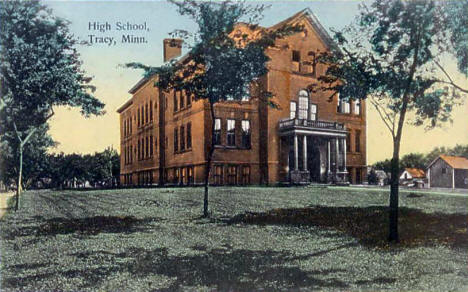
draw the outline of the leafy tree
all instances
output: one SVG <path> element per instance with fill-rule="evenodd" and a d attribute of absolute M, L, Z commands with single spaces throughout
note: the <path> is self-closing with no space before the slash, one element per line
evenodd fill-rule
<path fill-rule="evenodd" d="M 158 67 L 152 67 L 137 63 L 128 63 L 127 67 L 144 70 L 146 77 L 157 75 L 158 79 L 155 85 L 166 90 L 184 90 L 196 100 L 205 100 L 209 103 L 212 135 L 214 132 L 214 105 L 227 99 L 240 100 L 245 96 L 250 94 L 249 85 L 254 87 L 260 83 L 260 78 L 267 73 L 266 63 L 270 60 L 265 52 L 266 48 L 273 45 L 276 39 L 301 31 L 302 27 L 286 25 L 273 31 L 260 28 L 258 24 L 266 7 L 262 5 L 252 6 L 240 1 L 212 1 L 208 2 L 202 1 L 185 0 L 180 2 L 170 1 L 177 6 L 180 15 L 190 17 L 197 25 L 199 31 L 195 33 L 179 30 L 174 31 L 172 35 L 183 38 L 189 45 L 190 52 L 184 61 L 173 61 Z M 208 188 L 212 157 L 215 150 L 213 136 L 207 150 L 208 154 L 205 173 L 205 183 L 203 216 L 208 218 Z M 240 20 L 245 20 L 247 28 L 250 32 L 237 36 L 233 32 L 236 25 Z M 271 106 L 276 106 L 270 99 L 272 93 L 262 92 L 256 97 Z"/>
<path fill-rule="evenodd" d="M 102 114 L 104 105 L 92 95 L 94 87 L 90 85 L 91 78 L 86 76 L 81 67 L 81 63 L 76 49 L 77 41 L 68 30 L 68 22 L 52 15 L 51 11 L 37 1 L 4 1 L 0 7 L 0 79 L 1 87 L 0 110 L 0 116 L 3 129 L 2 135 L 12 132 L 18 140 L 17 147 L 13 150 L 18 152 L 19 159 L 16 202 L 15 210 L 18 208 L 19 195 L 22 188 L 23 165 L 25 148 L 31 138 L 54 114 L 53 106 L 61 106 L 80 107 L 82 114 L 86 116 Z"/>
<path fill-rule="evenodd" d="M 332 90 L 334 95 L 339 94 L 341 99 L 366 99 L 377 110 L 393 138 L 393 153 L 391 163 L 391 186 L 389 215 L 390 219 L 389 234 L 389 241 L 398 241 L 398 181 L 401 137 L 405 123 L 410 123 L 431 128 L 449 120 L 453 107 L 461 103 L 463 94 L 468 91 L 457 84 L 444 66 L 444 60 L 451 56 L 459 57 L 459 69 L 465 68 L 462 50 L 467 49 L 466 37 L 463 32 L 458 35 L 458 25 L 448 25 L 450 17 L 447 6 L 432 0 L 416 0 L 412 1 L 392 0 L 375 0 L 370 6 L 362 5 L 356 22 L 334 35 L 340 49 L 330 53 L 321 54 L 321 62 L 328 65 L 327 73 L 319 78 L 324 84 L 310 87 Z M 458 9 L 456 4 L 449 9 Z M 459 13 L 466 15 L 466 10 Z"/>

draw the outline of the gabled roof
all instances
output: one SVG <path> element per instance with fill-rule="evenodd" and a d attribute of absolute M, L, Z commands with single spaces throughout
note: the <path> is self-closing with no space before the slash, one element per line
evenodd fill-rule
<path fill-rule="evenodd" d="M 303 17 L 305 17 L 316 31 L 319 37 L 328 48 L 333 49 L 337 48 L 335 43 L 331 37 L 325 29 L 321 24 L 318 18 L 309 8 L 305 8 L 292 16 L 268 28 L 269 29 L 276 29 L 286 24 L 290 23 Z"/>
<path fill-rule="evenodd" d="M 422 178 L 426 177 L 425 171 L 417 168 L 405 168 L 405 171 L 409 173 L 413 178 Z"/>
<path fill-rule="evenodd" d="M 438 157 L 442 159 L 453 168 L 456 169 L 468 169 L 468 159 L 464 157 L 456 156 L 441 155 Z"/>

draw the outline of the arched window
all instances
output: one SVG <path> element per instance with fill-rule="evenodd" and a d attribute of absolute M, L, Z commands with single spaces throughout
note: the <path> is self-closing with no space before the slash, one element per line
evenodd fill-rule
<path fill-rule="evenodd" d="M 299 93 L 299 98 L 298 117 L 300 119 L 308 119 L 309 101 L 309 96 L 307 91 L 303 90 L 302 89 Z"/>

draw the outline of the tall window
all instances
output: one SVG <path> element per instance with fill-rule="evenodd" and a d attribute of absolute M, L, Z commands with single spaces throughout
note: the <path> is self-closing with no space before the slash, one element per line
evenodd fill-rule
<path fill-rule="evenodd" d="M 130 151 L 129 155 L 130 153 L 129 158 L 131 164 L 133 161 L 133 145 L 130 145 Z"/>
<path fill-rule="evenodd" d="M 174 152 L 178 152 L 178 130 L 176 127 L 174 130 L 174 146 L 173 144 L 174 148 Z"/>
<path fill-rule="evenodd" d="M 182 109 L 185 107 L 185 99 L 184 94 L 180 91 L 178 91 L 179 98 L 180 104 L 179 108 Z"/>
<path fill-rule="evenodd" d="M 295 62 L 300 62 L 301 57 L 300 55 L 300 51 L 294 50 L 292 52 L 292 61 Z"/>
<path fill-rule="evenodd" d="M 361 113 L 361 101 L 358 99 L 357 98 L 354 102 L 354 112 L 356 115 L 360 115 Z"/>
<path fill-rule="evenodd" d="M 250 184 L 250 166 L 243 166 L 242 169 L 242 183 L 243 185 L 247 185 Z"/>
<path fill-rule="evenodd" d="M 346 135 L 346 151 L 349 152 L 351 151 L 351 133 L 349 129 Z"/>
<path fill-rule="evenodd" d="M 307 119 L 308 117 L 309 101 L 309 97 L 307 91 L 303 90 L 302 89 L 299 93 L 299 103 L 298 118 L 301 119 Z"/>
<path fill-rule="evenodd" d="M 290 104 L 290 117 L 291 119 L 295 119 L 296 117 L 297 107 L 297 103 L 293 101 L 291 101 Z"/>
<path fill-rule="evenodd" d="M 178 101 L 177 92 L 178 91 L 174 90 L 173 96 L 174 102 L 173 100 L 174 106 L 174 112 L 178 111 Z"/>
<path fill-rule="evenodd" d="M 214 184 L 217 185 L 222 185 L 223 183 L 223 166 L 221 165 L 216 165 L 214 168 L 214 175 L 213 173 L 214 180 Z"/>
<path fill-rule="evenodd" d="M 149 155 L 149 137 L 146 137 L 145 140 L 146 144 L 145 142 L 145 157 L 146 159 Z"/>
<path fill-rule="evenodd" d="M 228 184 L 233 185 L 237 184 L 237 166 L 235 165 L 230 165 L 229 167 L 228 165 L 227 178 Z"/>
<path fill-rule="evenodd" d="M 349 114 L 350 112 L 350 104 L 349 100 L 339 99 L 337 111 L 340 113 L 344 113 Z"/>
<path fill-rule="evenodd" d="M 130 121 L 129 131 L 131 135 L 132 132 L 132 118 L 130 118 L 129 122 Z"/>
<path fill-rule="evenodd" d="M 184 89 L 183 93 L 186 97 L 187 101 L 187 106 L 190 106 L 192 102 L 192 97 L 189 93 L 188 95 L 187 93 Z"/>
<path fill-rule="evenodd" d="M 185 128 L 186 127 L 182 126 L 180 128 L 180 150 L 183 151 L 185 150 Z"/>
<path fill-rule="evenodd" d="M 250 99 L 250 84 L 247 84 L 244 88 L 245 94 L 242 96 L 241 101 L 249 101 Z"/>
<path fill-rule="evenodd" d="M 245 148 L 250 148 L 251 146 L 251 138 L 250 121 L 248 120 L 242 120 L 242 125 L 241 123 L 242 129 L 242 147 Z"/>
<path fill-rule="evenodd" d="M 148 123 L 149 114 L 147 113 L 149 113 L 148 108 L 148 103 L 146 103 L 145 106 L 145 123 Z"/>
<path fill-rule="evenodd" d="M 361 132 L 360 130 L 356 130 L 355 133 L 355 152 L 361 152 L 361 143 L 360 145 L 361 137 Z"/>
<path fill-rule="evenodd" d="M 150 157 L 153 157 L 153 137 L 151 134 L 150 139 L 150 143 L 149 141 L 150 145 Z"/>
<path fill-rule="evenodd" d="M 137 146 L 138 144 L 137 150 L 137 154 L 138 160 L 141 160 L 141 149 L 140 140 L 138 140 Z"/>
<path fill-rule="evenodd" d="M 191 127 L 191 123 L 188 123 L 187 126 L 186 130 L 187 132 L 187 149 L 191 149 L 192 147 L 192 140 Z"/>
<path fill-rule="evenodd" d="M 141 108 L 141 120 L 140 125 L 143 125 L 144 124 L 145 116 L 144 109 L 144 105 L 142 105 Z"/>
<path fill-rule="evenodd" d="M 317 120 L 317 106 L 318 105 L 314 104 L 309 105 L 311 106 L 310 111 L 310 120 L 315 120 L 313 121 Z"/>
<path fill-rule="evenodd" d="M 214 145 L 220 145 L 221 143 L 221 119 L 217 118 L 215 119 L 214 132 L 213 137 L 214 141 Z"/>
<path fill-rule="evenodd" d="M 190 186 L 191 185 L 194 183 L 194 174 L 193 167 L 188 167 L 187 170 L 187 182 Z"/>
<path fill-rule="evenodd" d="M 139 128 L 140 124 L 140 108 L 138 108 L 137 113 L 137 125 Z"/>
<path fill-rule="evenodd" d="M 234 146 L 236 145 L 235 136 L 235 120 L 231 119 L 228 119 L 227 122 L 227 145 L 230 146 Z"/>
<path fill-rule="evenodd" d="M 153 121 L 153 111 L 152 102 L 150 99 L 149 108 L 150 121 Z"/>

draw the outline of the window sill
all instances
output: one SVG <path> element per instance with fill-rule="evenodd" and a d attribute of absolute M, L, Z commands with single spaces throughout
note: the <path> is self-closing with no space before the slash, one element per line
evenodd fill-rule
<path fill-rule="evenodd" d="M 233 150 L 251 150 L 251 147 L 241 147 L 229 145 L 215 145 L 215 149 Z"/>

